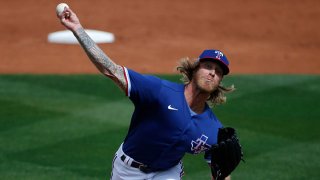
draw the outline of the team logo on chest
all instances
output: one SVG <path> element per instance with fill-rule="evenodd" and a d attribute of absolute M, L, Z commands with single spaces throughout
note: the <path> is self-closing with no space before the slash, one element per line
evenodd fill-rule
<path fill-rule="evenodd" d="M 203 152 L 207 150 L 211 147 L 210 145 L 206 143 L 208 138 L 208 137 L 202 134 L 201 137 L 196 140 L 197 141 L 192 140 L 191 143 L 191 151 L 195 154 L 197 154 Z"/>

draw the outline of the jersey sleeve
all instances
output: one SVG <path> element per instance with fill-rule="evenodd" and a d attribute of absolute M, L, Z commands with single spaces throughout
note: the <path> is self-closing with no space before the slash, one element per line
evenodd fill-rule
<path fill-rule="evenodd" d="M 154 102 L 154 99 L 158 98 L 159 92 L 161 88 L 161 79 L 157 77 L 150 75 L 143 75 L 134 71 L 130 69 L 124 68 L 125 76 L 127 83 L 126 95 L 131 99 L 134 104 L 142 104 L 147 105 L 150 103 Z"/>

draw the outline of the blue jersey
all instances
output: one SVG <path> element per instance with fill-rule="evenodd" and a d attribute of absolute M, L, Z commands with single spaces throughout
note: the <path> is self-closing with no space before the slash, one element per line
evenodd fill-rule
<path fill-rule="evenodd" d="M 135 107 L 128 132 L 123 144 L 123 150 L 127 155 L 136 160 L 147 165 L 154 171 L 165 170 L 175 165 L 181 160 L 185 153 L 197 154 L 202 152 L 206 152 L 212 145 L 217 143 L 217 138 L 218 128 L 223 127 L 208 105 L 206 105 L 204 113 L 191 115 L 189 106 L 184 95 L 184 85 L 163 80 L 154 76 L 140 74 L 131 70 L 125 68 L 125 74 L 128 85 L 127 95 L 133 103 Z"/>

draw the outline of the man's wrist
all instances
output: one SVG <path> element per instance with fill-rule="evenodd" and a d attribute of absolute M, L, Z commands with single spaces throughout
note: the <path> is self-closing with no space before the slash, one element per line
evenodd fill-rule
<path fill-rule="evenodd" d="M 82 24 L 78 24 L 76 25 L 70 29 L 73 33 L 77 33 L 78 31 L 83 29 L 84 28 L 80 25 Z"/>

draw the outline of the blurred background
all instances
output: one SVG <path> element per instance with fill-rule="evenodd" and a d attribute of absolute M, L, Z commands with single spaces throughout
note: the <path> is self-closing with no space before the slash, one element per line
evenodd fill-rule
<path fill-rule="evenodd" d="M 261 179 L 278 179 L 285 180 L 318 179 L 320 175 L 320 134 L 318 129 L 320 116 L 320 30 L 320 0 L 231 0 L 225 1 L 201 0 L 69 0 L 65 1 L 77 15 L 85 28 L 110 32 L 115 35 L 115 43 L 99 45 L 115 62 L 142 73 L 150 73 L 178 83 L 180 76 L 176 74 L 175 68 L 179 59 L 185 57 L 196 58 L 205 49 L 213 48 L 222 50 L 231 62 L 231 74 L 224 78 L 224 84 L 228 86 L 234 84 L 237 90 L 228 96 L 227 104 L 212 108 L 224 125 L 236 128 L 244 149 L 246 163 L 242 163 L 232 174 L 232 179 L 252 180 Z M 110 178 L 111 164 L 115 151 L 126 135 L 133 107 L 127 97 L 108 79 L 99 74 L 79 45 L 53 44 L 47 41 L 48 33 L 65 30 L 56 17 L 55 6 L 62 1 L 50 0 L 0 0 L 0 175 L 0 179 L 106 179 Z M 184 159 L 185 173 L 184 179 L 210 179 L 210 172 L 202 156 L 187 155 Z"/>
<path fill-rule="evenodd" d="M 294 0 L 231 0 L 225 1 L 203 0 L 196 1 L 190 0 L 110 0 L 106 1 L 102 0 L 71 0 L 65 1 L 77 14 L 85 28 L 105 31 L 114 33 L 116 40 L 114 44 L 102 44 L 101 48 L 113 59 L 120 64 L 130 67 L 140 72 L 157 73 L 175 73 L 174 68 L 181 57 L 197 57 L 204 49 L 213 48 L 222 50 L 231 61 L 231 74 L 256 73 L 260 74 L 269 73 L 309 73 L 316 74 L 320 72 L 319 58 L 320 37 L 319 24 L 320 12 L 319 8 L 320 2 L 316 0 L 308 0 L 304 1 Z M 0 43 L 1 55 L 0 73 L 97 73 L 79 46 L 75 45 L 69 45 L 51 44 L 47 42 L 47 35 L 52 32 L 64 29 L 56 17 L 55 6 L 62 1 L 50 0 L 14 0 L 10 1 L 2 0 L 0 4 L 1 12 L 0 25 L 1 39 Z"/>

